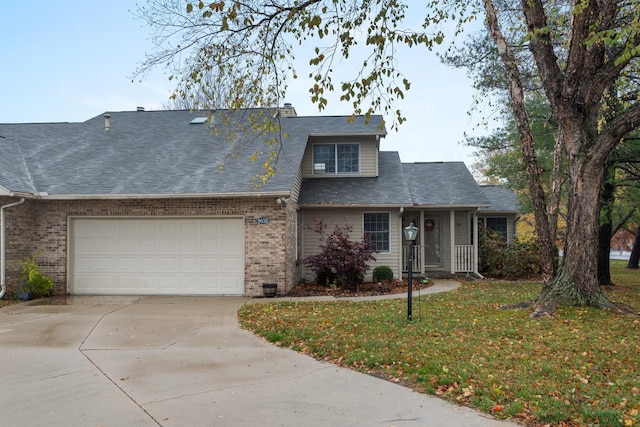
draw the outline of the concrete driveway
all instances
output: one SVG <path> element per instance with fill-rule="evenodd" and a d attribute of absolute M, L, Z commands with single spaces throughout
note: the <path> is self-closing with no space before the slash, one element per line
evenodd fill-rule
<path fill-rule="evenodd" d="M 456 407 L 438 399 L 413 392 L 399 385 L 324 363 L 288 350 L 269 345 L 238 326 L 236 311 L 250 299 L 239 297 L 71 297 L 59 305 L 21 304 L 0 309 L 0 427 L 25 426 L 270 426 L 508 426 L 513 424 L 497 421 L 469 409 Z"/>

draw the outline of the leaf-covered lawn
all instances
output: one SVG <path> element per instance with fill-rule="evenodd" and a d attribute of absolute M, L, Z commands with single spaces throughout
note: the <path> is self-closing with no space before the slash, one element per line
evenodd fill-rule
<path fill-rule="evenodd" d="M 530 300 L 538 294 L 540 285 L 479 281 L 464 283 L 460 289 L 444 294 L 427 295 L 413 301 L 413 323 L 406 321 L 407 299 L 370 302 L 324 302 L 252 304 L 244 306 L 239 313 L 240 323 L 246 328 L 280 346 L 291 348 L 314 357 L 404 384 L 409 387 L 478 409 L 501 418 L 511 417 L 535 425 L 567 425 L 640 426 L 640 318 L 581 308 L 559 309 L 554 319 L 530 319 L 528 310 L 502 310 L 500 306 Z M 611 299 L 640 309 L 640 271 L 621 269 L 622 263 L 613 264 L 613 280 L 619 286 L 608 292 Z"/>

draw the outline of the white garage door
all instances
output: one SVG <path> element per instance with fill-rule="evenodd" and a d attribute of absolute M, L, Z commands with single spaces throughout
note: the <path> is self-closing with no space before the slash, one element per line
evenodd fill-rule
<path fill-rule="evenodd" d="M 141 294 L 168 295 L 242 295 L 244 291 L 244 228 L 242 218 L 90 218 L 71 219 L 71 238 L 70 293 L 75 294 L 137 295 Z"/>

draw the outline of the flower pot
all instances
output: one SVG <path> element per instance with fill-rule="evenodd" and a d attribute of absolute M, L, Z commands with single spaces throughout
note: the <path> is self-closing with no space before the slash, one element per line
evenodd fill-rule
<path fill-rule="evenodd" d="M 264 297 L 275 297 L 277 293 L 277 284 L 273 283 L 266 283 L 262 285 Z"/>
<path fill-rule="evenodd" d="M 28 291 L 21 291 L 18 293 L 18 297 L 19 301 L 23 301 L 22 302 L 31 300 L 33 297 L 32 293 Z"/>

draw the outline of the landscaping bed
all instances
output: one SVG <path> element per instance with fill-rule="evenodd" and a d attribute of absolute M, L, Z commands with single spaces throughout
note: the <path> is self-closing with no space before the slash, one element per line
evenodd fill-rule
<path fill-rule="evenodd" d="M 369 282 L 359 285 L 357 289 L 350 289 L 336 286 L 326 285 L 314 282 L 304 282 L 300 283 L 290 290 L 286 295 L 294 297 L 319 296 L 350 297 L 373 296 L 406 293 L 408 292 L 408 285 L 407 280 L 395 280 L 391 282 Z M 434 282 L 430 280 L 428 284 L 414 282 L 413 289 L 414 291 L 432 286 Z"/>

